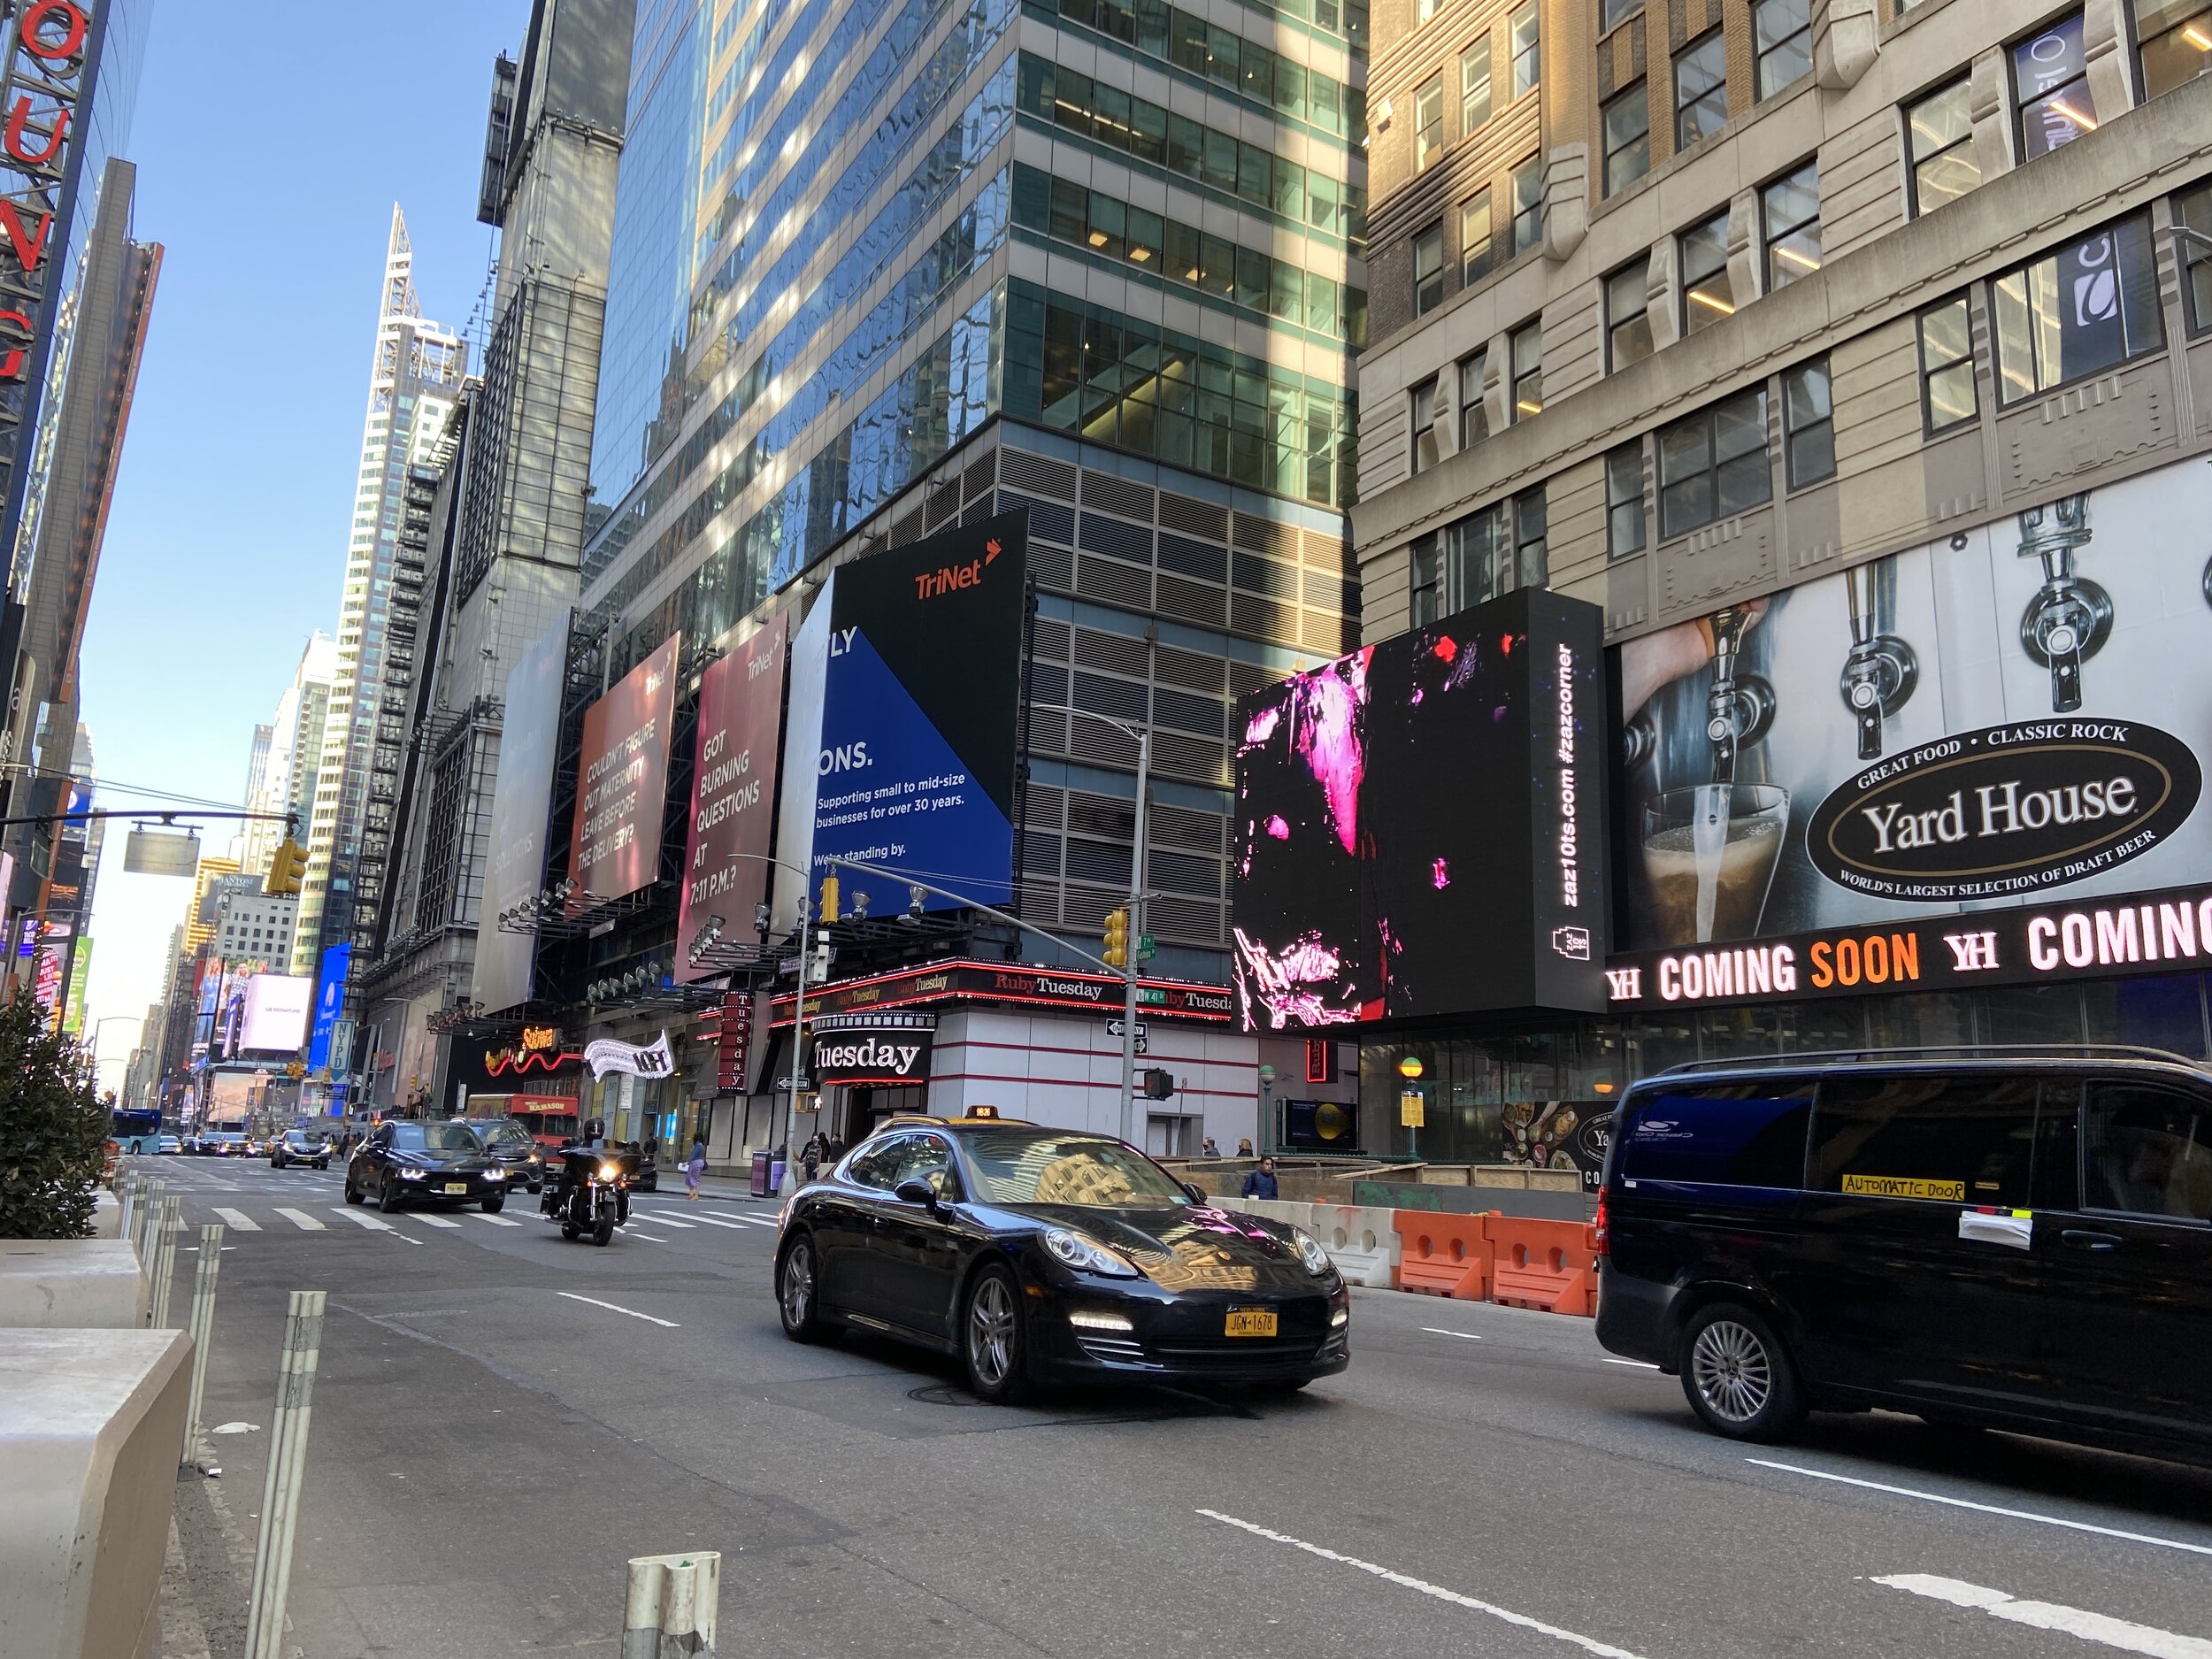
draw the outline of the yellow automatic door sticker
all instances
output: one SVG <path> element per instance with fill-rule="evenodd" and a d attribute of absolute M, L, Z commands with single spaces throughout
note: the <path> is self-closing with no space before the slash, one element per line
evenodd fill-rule
<path fill-rule="evenodd" d="M 1842 1191 L 1847 1194 L 1955 1202 L 1964 1201 L 1965 1188 L 1963 1182 L 1874 1175 L 1846 1174 L 1842 1179 Z"/>

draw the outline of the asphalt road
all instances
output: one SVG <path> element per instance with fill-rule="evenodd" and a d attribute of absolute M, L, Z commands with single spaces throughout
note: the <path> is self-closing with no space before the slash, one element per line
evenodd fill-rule
<path fill-rule="evenodd" d="M 1386 1292 L 1356 1292 L 1353 1367 L 1286 1403 L 1150 1393 L 1061 1397 L 1033 1411 L 974 1404 L 949 1363 L 868 1340 L 808 1349 L 782 1340 L 770 1294 L 771 1206 L 647 1196 L 611 1248 L 565 1243 L 520 1194 L 503 1213 L 380 1216 L 343 1206 L 337 1173 L 171 1158 L 149 1161 L 187 1197 L 187 1220 L 227 1224 L 205 1421 L 268 1425 L 287 1290 L 330 1292 L 291 1600 L 292 1647 L 318 1659 L 615 1651 L 626 1556 L 693 1548 L 724 1551 L 720 1652 L 786 1656 L 1202 1655 L 1773 1659 L 1778 1655 L 2212 1659 L 2212 1472 L 2006 1436 L 1947 1434 L 1889 1414 L 1819 1419 L 1798 1445 L 1750 1451 L 1698 1431 L 1672 1379 L 1606 1356 L 1585 1321 Z M 180 1483 L 171 1659 L 239 1651 L 266 1435 L 211 1434 L 223 1477 Z"/>

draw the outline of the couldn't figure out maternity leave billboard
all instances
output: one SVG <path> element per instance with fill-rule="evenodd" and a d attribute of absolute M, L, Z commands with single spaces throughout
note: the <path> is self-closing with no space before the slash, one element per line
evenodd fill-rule
<path fill-rule="evenodd" d="M 2212 588 L 2201 526 L 2212 521 L 2212 472 L 2195 461 L 2048 503 L 1921 547 L 1630 641 L 1619 649 L 1624 741 L 1621 865 L 1632 951 L 1663 951 L 1957 912 L 1999 910 L 2212 882 L 2212 835 L 2199 803 L 2201 757 L 2212 745 Z M 1939 938 L 1920 954 L 1950 963 Z"/>
<path fill-rule="evenodd" d="M 569 874 L 590 900 L 617 899 L 654 882 L 658 874 L 675 692 L 675 672 L 681 653 L 681 634 L 672 634 L 587 710 L 584 719 Z"/>
<path fill-rule="evenodd" d="M 1025 511 L 966 525 L 837 568 L 832 588 L 813 825 L 813 862 L 818 879 L 831 855 L 894 868 L 981 903 L 1003 907 L 1011 898 L 1015 770 L 1025 599 Z M 910 897 L 903 882 L 847 872 L 840 879 L 847 910 L 864 891 L 874 915 L 902 913 Z M 957 909 L 961 902 L 930 894 L 926 909 Z"/>

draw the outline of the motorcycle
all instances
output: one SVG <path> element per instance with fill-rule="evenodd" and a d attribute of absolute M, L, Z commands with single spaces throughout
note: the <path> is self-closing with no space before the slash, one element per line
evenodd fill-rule
<path fill-rule="evenodd" d="M 570 1241 L 588 1233 L 596 1246 L 609 1245 L 618 1226 L 626 1224 L 629 1217 L 628 1187 L 634 1156 L 572 1147 L 560 1153 L 566 1170 L 562 1179 L 545 1183 L 541 1202 L 541 1215 L 560 1225 L 563 1237 Z"/>

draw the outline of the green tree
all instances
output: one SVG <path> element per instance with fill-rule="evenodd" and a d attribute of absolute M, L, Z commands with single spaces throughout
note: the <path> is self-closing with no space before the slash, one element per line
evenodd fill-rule
<path fill-rule="evenodd" d="M 18 995 L 0 1007 L 0 1238 L 50 1239 L 90 1237 L 110 1121 L 96 1100 L 90 1057 L 74 1038 L 58 1031 L 31 995 Z"/>

